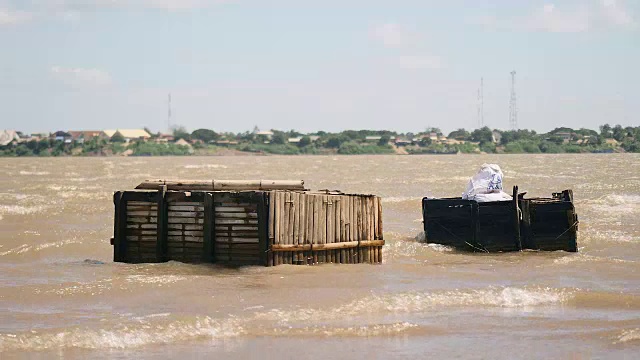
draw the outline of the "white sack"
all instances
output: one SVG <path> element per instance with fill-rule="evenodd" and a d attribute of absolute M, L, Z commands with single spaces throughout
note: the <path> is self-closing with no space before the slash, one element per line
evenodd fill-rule
<path fill-rule="evenodd" d="M 477 174 L 471 178 L 462 197 L 463 199 L 474 200 L 481 202 L 490 201 L 494 201 L 511 200 L 511 196 L 503 192 L 502 182 L 503 174 L 498 164 L 483 164 Z"/>

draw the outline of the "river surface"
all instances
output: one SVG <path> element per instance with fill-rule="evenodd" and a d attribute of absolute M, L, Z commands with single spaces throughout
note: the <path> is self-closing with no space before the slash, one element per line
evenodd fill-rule
<path fill-rule="evenodd" d="M 233 359 L 266 358 L 289 359 L 421 358 L 506 359 L 529 358 L 592 358 L 637 359 L 640 355 L 640 157 L 637 153 L 586 155 L 364 156 L 291 156 L 111 158 L 0 158 L 0 358 L 216 358 Z M 339 189 L 346 192 L 379 194 L 383 199 L 385 248 L 383 264 L 224 268 L 211 265 L 189 265 L 176 262 L 132 265 L 112 262 L 113 191 L 130 189 L 146 178 L 224 179 L 304 179 L 311 189 Z M 498 254 L 468 254 L 421 242 L 421 197 L 460 196 L 470 176 L 485 162 L 499 163 L 505 172 L 505 189 L 517 184 L 531 196 L 549 196 L 553 192 L 572 188 L 580 221 L 578 236 L 579 253 L 533 252 Z"/>

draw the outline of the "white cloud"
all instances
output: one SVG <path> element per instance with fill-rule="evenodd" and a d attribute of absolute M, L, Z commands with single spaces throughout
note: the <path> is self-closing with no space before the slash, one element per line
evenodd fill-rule
<path fill-rule="evenodd" d="M 438 69 L 444 66 L 442 58 L 438 56 L 428 54 L 423 47 L 421 39 L 422 37 L 418 32 L 410 31 L 404 26 L 396 23 L 389 22 L 375 27 L 372 29 L 371 33 L 375 39 L 381 42 L 384 47 L 402 53 L 392 57 L 391 63 L 404 69 L 416 70 L 419 69 Z"/>
<path fill-rule="evenodd" d="M 443 61 L 440 57 L 431 55 L 405 55 L 397 57 L 398 63 L 401 68 L 414 70 L 417 69 L 439 69 L 444 67 Z"/>
<path fill-rule="evenodd" d="M 381 42 L 385 47 L 396 48 L 410 46 L 416 43 L 418 36 L 404 28 L 403 26 L 395 23 L 387 23 L 375 27 L 372 32 L 373 37 Z"/>
<path fill-rule="evenodd" d="M 603 10 L 603 14 L 606 20 L 611 24 L 617 26 L 627 27 L 631 27 L 635 25 L 635 21 L 629 11 L 619 4 L 619 2 L 615 0 L 603 0 L 602 3 Z"/>
<path fill-rule="evenodd" d="M 171 11 L 202 8 L 233 2 L 236 0 L 40 0 L 35 6 L 45 7 L 51 9 L 67 10 L 70 9 L 77 11 L 88 10 L 99 8 L 144 8 L 163 9 Z"/>
<path fill-rule="evenodd" d="M 65 21 L 73 21 L 79 19 L 82 13 L 89 12 L 93 12 L 108 8 L 121 10 L 144 9 L 157 9 L 172 12 L 186 10 L 205 8 L 235 2 L 239 0 L 19 0 L 12 1 L 4 0 L 0 0 L 0 26 L 7 25 L 13 25 L 22 23 L 37 19 L 54 16 Z M 20 4 L 19 7 L 10 5 Z"/>
<path fill-rule="evenodd" d="M 623 5 L 621 1 L 613 0 L 597 0 L 582 6 L 571 8 L 561 8 L 552 3 L 548 3 L 536 9 L 528 15 L 507 19 L 501 19 L 491 16 L 481 16 L 474 19 L 473 23 L 491 28 L 518 31 L 532 31 L 558 33 L 577 33 L 597 30 L 616 29 L 629 29 L 634 28 L 636 24 L 632 14 Z"/>
<path fill-rule="evenodd" d="M 15 25 L 26 22 L 32 19 L 32 14 L 28 12 L 8 9 L 9 8 L 0 8 L 0 26 Z"/>
<path fill-rule="evenodd" d="M 57 66 L 53 66 L 50 70 L 51 74 L 57 79 L 62 82 L 73 87 L 100 86 L 106 86 L 112 84 L 112 79 L 109 73 L 100 69 L 90 68 L 74 68 Z"/>
<path fill-rule="evenodd" d="M 554 4 L 545 4 L 542 8 L 530 16 L 521 23 L 526 30 L 553 32 L 583 32 L 589 30 L 589 12 L 585 9 L 579 9 L 571 11 L 558 10 Z"/>

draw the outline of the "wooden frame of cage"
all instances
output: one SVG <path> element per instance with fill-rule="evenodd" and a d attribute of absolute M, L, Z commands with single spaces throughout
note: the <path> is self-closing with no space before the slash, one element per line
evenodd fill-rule
<path fill-rule="evenodd" d="M 114 262 L 163 262 L 171 260 L 193 263 L 201 262 L 240 265 L 257 265 L 272 266 L 284 264 L 347 263 L 381 263 L 384 242 L 382 232 L 382 212 L 380 198 L 372 195 L 349 195 L 332 192 L 284 191 L 168 191 L 163 187 L 158 191 L 128 191 L 114 193 L 115 212 L 114 237 Z"/>

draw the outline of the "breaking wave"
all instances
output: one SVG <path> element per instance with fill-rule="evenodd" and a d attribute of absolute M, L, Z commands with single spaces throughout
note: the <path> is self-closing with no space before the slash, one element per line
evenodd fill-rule
<path fill-rule="evenodd" d="M 275 309 L 264 313 L 257 313 L 256 317 L 262 320 L 277 321 L 283 324 L 301 321 L 319 321 L 356 316 L 364 314 L 403 313 L 420 313 L 444 307 L 479 306 L 502 308 L 528 308 L 538 306 L 547 306 L 565 303 L 573 296 L 573 292 L 569 290 L 546 288 L 536 288 L 532 289 L 522 288 L 505 287 L 463 291 L 458 290 L 438 292 L 412 292 L 378 295 L 371 295 L 328 311 L 321 311 L 312 309 L 284 310 Z"/>
<path fill-rule="evenodd" d="M 586 204 L 591 204 L 596 205 L 597 208 L 605 213 L 626 214 L 633 214 L 640 211 L 640 195 L 635 195 L 609 194 L 598 199 L 585 201 Z"/>
<path fill-rule="evenodd" d="M 282 336 L 365 337 L 390 336 L 411 333 L 419 330 L 420 326 L 409 322 L 374 323 L 355 325 L 340 325 L 341 319 L 352 319 L 358 316 L 376 314 L 383 317 L 390 313 L 412 313 L 430 311 L 435 308 L 476 305 L 503 308 L 523 308 L 564 303 L 571 295 L 571 291 L 546 288 L 531 289 L 506 287 L 463 291 L 417 292 L 367 296 L 331 309 L 302 308 L 290 310 L 275 309 L 254 313 L 245 317 L 230 316 L 224 319 L 216 319 L 206 316 L 177 319 L 169 313 L 154 314 L 129 318 L 127 322 L 110 325 L 102 324 L 100 329 L 75 327 L 68 329 L 49 330 L 42 332 L 31 331 L 13 334 L 0 334 L 0 351 L 41 350 L 60 348 L 81 348 L 92 349 L 107 348 L 124 349 L 156 344 L 172 343 L 187 340 L 210 339 L 208 340 L 245 336 Z M 144 277 L 127 277 L 136 281 Z M 307 325 L 319 321 L 325 324 Z"/>
<path fill-rule="evenodd" d="M 40 244 L 38 245 L 33 245 L 23 244 L 3 252 L 0 252 L 0 256 L 4 256 L 14 254 L 21 254 L 29 252 L 35 252 L 44 250 L 50 248 L 59 248 L 67 245 L 74 244 L 81 244 L 82 242 L 75 240 L 62 240 L 56 242 Z"/>
<path fill-rule="evenodd" d="M 0 215 L 29 215 L 42 212 L 46 208 L 43 206 L 33 206 L 11 205 L 0 205 Z"/>
<path fill-rule="evenodd" d="M 33 350 L 38 351 L 57 348 L 112 349 L 125 349 L 157 344 L 167 344 L 187 340 L 211 340 L 237 337 L 246 335 L 255 336 L 284 336 L 363 337 L 392 336 L 404 333 L 418 327 L 418 325 L 406 322 L 343 327 L 321 326 L 289 327 L 249 326 L 251 319 L 231 318 L 221 320 L 208 317 L 197 317 L 193 319 L 166 321 L 170 314 L 155 314 L 134 319 L 138 322 L 131 324 L 122 324 L 106 329 L 75 328 L 67 330 L 13 334 L 0 334 L 0 351 Z"/>
<path fill-rule="evenodd" d="M 637 329 L 625 330 L 618 336 L 618 340 L 614 342 L 618 344 L 621 343 L 636 342 L 640 341 L 640 328 L 635 328 Z"/>
<path fill-rule="evenodd" d="M 222 321 L 215 320 L 208 317 L 187 321 L 177 321 L 166 323 L 148 323 L 143 321 L 133 324 L 118 325 L 110 329 L 97 329 L 75 328 L 56 332 L 13 334 L 0 335 L 0 351 L 15 350 L 44 350 L 54 348 L 76 348 L 95 349 L 106 348 L 123 349 L 155 344 L 171 343 L 186 339 L 211 338 L 209 339 L 237 336 L 246 332 L 239 322 L 233 319 Z"/>
<path fill-rule="evenodd" d="M 203 164 L 199 165 L 185 165 L 184 168 L 189 169 L 226 169 L 227 167 L 226 165 L 214 164 Z"/>
<path fill-rule="evenodd" d="M 184 276 L 170 275 L 154 276 L 142 275 L 130 275 L 126 277 L 126 281 L 131 283 L 154 284 L 162 286 L 163 285 L 175 283 L 179 281 L 187 280 L 187 277 Z"/>
<path fill-rule="evenodd" d="M 609 257 L 600 257 L 589 255 L 583 253 L 574 254 L 568 255 L 558 258 L 554 260 L 554 264 L 564 264 L 577 263 L 575 262 L 581 263 L 588 262 L 586 263 L 597 262 L 602 262 L 625 263 L 634 263 L 634 261 L 627 260 Z"/>
<path fill-rule="evenodd" d="M 46 171 L 28 171 L 22 170 L 18 173 L 21 175 L 37 176 L 41 176 L 50 175 L 50 173 Z"/>
<path fill-rule="evenodd" d="M 548 288 L 522 288 L 508 287 L 498 288 L 491 287 L 483 289 L 462 291 L 458 290 L 439 292 L 412 292 L 395 294 L 375 295 L 345 306 L 345 310 L 350 308 L 357 312 L 374 312 L 385 311 L 394 313 L 399 312 L 417 312 L 429 310 L 435 307 L 450 306 L 483 306 L 509 308 L 519 308 L 559 304 L 564 303 L 573 296 L 573 292 L 568 290 Z"/>
<path fill-rule="evenodd" d="M 412 202 L 420 202 L 422 198 L 418 197 L 406 197 L 401 196 L 397 197 L 383 197 L 382 200 L 383 203 L 393 203 Z"/>

